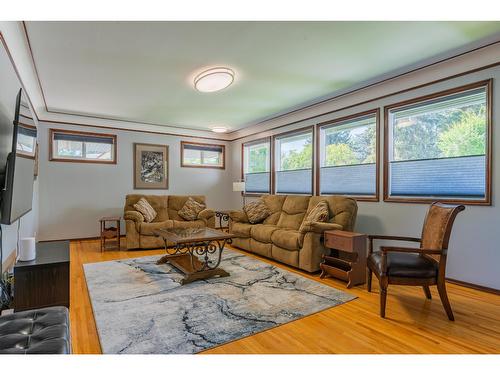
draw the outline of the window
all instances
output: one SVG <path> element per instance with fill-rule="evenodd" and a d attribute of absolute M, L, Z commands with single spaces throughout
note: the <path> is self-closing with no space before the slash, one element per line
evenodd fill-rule
<path fill-rule="evenodd" d="M 50 129 L 50 160 L 55 161 L 78 162 L 103 163 L 116 163 L 116 135 L 94 133 L 90 133 L 62 130 Z"/>
<path fill-rule="evenodd" d="M 377 132 L 378 110 L 374 110 L 325 124 L 319 127 L 319 195 L 347 195 L 368 200 L 378 200 L 377 161 L 378 150 L 377 143 L 378 136 Z"/>
<path fill-rule="evenodd" d="M 270 171 L 271 165 L 271 146 L 270 137 L 263 140 L 259 140 L 243 144 L 242 147 L 243 178 L 245 182 L 245 192 L 259 194 L 270 193 L 270 179 L 271 175 Z"/>
<path fill-rule="evenodd" d="M 312 195 L 313 183 L 312 184 L 313 168 L 313 131 L 311 127 L 306 130 L 299 131 L 279 135 L 274 137 L 275 155 L 275 192 L 285 194 L 307 194 Z"/>
<path fill-rule="evenodd" d="M 17 139 L 17 143 L 16 147 L 17 155 L 30 158 L 35 158 L 36 149 L 37 133 L 36 127 L 31 126 L 23 124 L 19 124 L 18 128 Z"/>
<path fill-rule="evenodd" d="M 185 167 L 216 168 L 225 169 L 225 145 L 208 144 L 187 142 L 181 141 L 181 166 Z"/>
<path fill-rule="evenodd" d="M 489 110 L 489 94 L 491 87 L 489 81 L 463 87 L 438 94 L 432 97 L 421 98 L 402 104 L 386 107 L 386 142 L 388 163 L 384 189 L 386 200 L 403 201 L 428 201 L 437 199 L 447 201 L 489 204 L 490 199 L 488 146 L 490 137 Z"/>

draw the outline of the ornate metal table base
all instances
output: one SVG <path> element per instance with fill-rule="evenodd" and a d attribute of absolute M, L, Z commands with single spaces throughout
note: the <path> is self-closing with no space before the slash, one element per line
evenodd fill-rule
<path fill-rule="evenodd" d="M 226 240 L 179 244 L 173 247 L 169 247 L 167 240 L 164 240 L 167 254 L 160 258 L 155 264 L 160 264 L 169 263 L 185 275 L 181 282 L 182 285 L 198 280 L 211 278 L 216 276 L 221 277 L 229 276 L 230 274 L 218 266 L 220 265 L 222 253 Z M 214 255 L 215 259 L 210 259 L 210 255 Z"/>

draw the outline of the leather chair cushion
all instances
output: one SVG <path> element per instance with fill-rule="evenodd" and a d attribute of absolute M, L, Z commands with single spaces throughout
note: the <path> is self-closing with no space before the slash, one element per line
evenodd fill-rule
<path fill-rule="evenodd" d="M 64 307 L 50 307 L 41 309 L 25 311 L 7 315 L 0 317 L 0 354 L 71 354 L 71 348 L 68 309 Z"/>
<path fill-rule="evenodd" d="M 428 278 L 437 277 L 438 265 L 435 261 L 417 254 L 389 252 L 387 255 L 387 274 L 389 277 Z M 381 252 L 374 252 L 367 258 L 368 265 L 372 271 L 380 275 L 382 272 L 381 261 L 382 263 L 382 257 Z"/>

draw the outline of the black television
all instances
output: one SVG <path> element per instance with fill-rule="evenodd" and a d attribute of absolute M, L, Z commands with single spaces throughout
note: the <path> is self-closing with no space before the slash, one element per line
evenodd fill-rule
<path fill-rule="evenodd" d="M 0 136 L 1 138 L 0 147 L 0 223 L 10 225 L 27 213 L 32 209 L 33 190 L 36 146 L 36 128 L 29 125 L 20 124 L 19 119 L 24 94 L 20 88 L 16 98 L 14 114 L 14 118 L 8 115 L 8 111 L 1 111 L 0 116 Z"/>

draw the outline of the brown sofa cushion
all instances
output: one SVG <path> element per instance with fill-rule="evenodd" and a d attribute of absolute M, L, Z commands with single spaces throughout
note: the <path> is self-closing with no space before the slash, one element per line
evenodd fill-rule
<path fill-rule="evenodd" d="M 251 237 L 258 241 L 265 243 L 271 243 L 271 237 L 274 231 L 278 230 L 279 228 L 277 226 L 261 224 L 256 224 L 258 225 L 252 225 L 251 232 Z"/>
<path fill-rule="evenodd" d="M 173 227 L 177 229 L 177 228 L 181 229 L 196 228 L 201 228 L 205 227 L 205 221 L 200 219 L 199 220 L 189 221 L 183 221 L 173 220 Z"/>
<path fill-rule="evenodd" d="M 206 208 L 206 205 L 195 201 L 193 198 L 189 197 L 186 201 L 182 208 L 178 211 L 179 216 L 188 221 L 193 221 L 197 219 L 198 218 L 198 214 Z"/>
<path fill-rule="evenodd" d="M 281 229 L 274 231 L 271 237 L 272 243 L 282 248 L 290 250 L 297 250 L 301 248 L 302 244 L 303 236 L 300 232 L 294 230 Z"/>
<path fill-rule="evenodd" d="M 248 223 L 234 222 L 232 224 L 231 230 L 233 234 L 238 236 L 247 238 L 250 237 L 250 233 L 252 226 L 252 225 Z"/>
<path fill-rule="evenodd" d="M 329 218 L 329 210 L 328 203 L 323 200 L 318 203 L 307 215 L 304 219 L 299 229 L 300 232 L 303 232 L 305 227 L 310 225 L 314 222 L 327 222 Z"/>
<path fill-rule="evenodd" d="M 310 196 L 286 196 L 286 198 L 283 205 L 281 214 L 277 224 L 279 227 L 284 228 L 298 230 L 303 220 L 309 204 Z"/>
<path fill-rule="evenodd" d="M 245 205 L 243 209 L 247 216 L 250 223 L 255 224 L 261 222 L 271 214 L 271 213 L 267 206 L 263 200 L 259 199 L 259 200 L 251 202 Z"/>
<path fill-rule="evenodd" d="M 149 223 L 153 221 L 157 215 L 156 211 L 154 209 L 145 198 L 141 198 L 137 203 L 133 205 L 134 208 L 143 215 L 145 223 Z"/>
<path fill-rule="evenodd" d="M 277 225 L 278 221 L 280 217 L 283 204 L 286 198 L 286 195 L 265 195 L 261 197 L 261 198 L 269 209 L 271 213 L 263 222 L 263 224 Z"/>
<path fill-rule="evenodd" d="M 152 236 L 156 234 L 152 233 L 156 230 L 161 229 L 170 229 L 173 227 L 171 219 L 163 222 L 154 222 L 148 223 L 144 222 L 140 224 L 139 231 L 140 234 L 143 235 Z"/>
<path fill-rule="evenodd" d="M 154 195 L 134 194 L 130 194 L 126 196 L 124 211 L 135 211 L 134 204 L 138 202 L 141 198 L 145 198 L 152 207 L 156 211 L 157 215 L 153 222 L 161 222 L 165 221 L 169 219 L 168 212 L 168 196 Z"/>
<path fill-rule="evenodd" d="M 178 196 L 172 195 L 168 197 L 168 210 L 167 208 L 169 218 L 173 220 L 184 220 L 178 213 L 182 208 L 188 199 L 190 198 L 194 199 L 197 203 L 205 204 L 205 196 L 192 195 L 190 196 Z"/>

